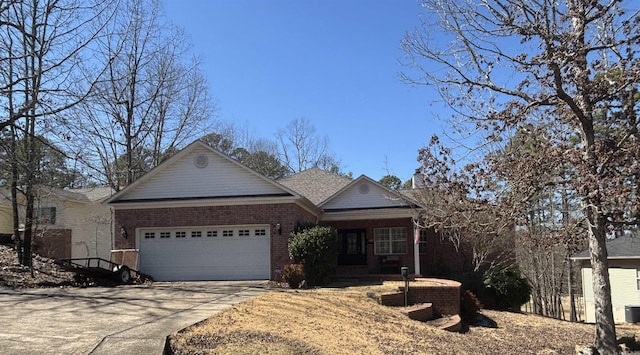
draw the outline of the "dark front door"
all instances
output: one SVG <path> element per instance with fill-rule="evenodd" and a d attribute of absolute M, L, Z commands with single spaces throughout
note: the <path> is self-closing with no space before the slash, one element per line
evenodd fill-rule
<path fill-rule="evenodd" d="M 354 229 L 352 230 L 338 230 L 340 245 L 340 250 L 338 258 L 338 265 L 367 265 L 366 244 L 366 229 Z"/>

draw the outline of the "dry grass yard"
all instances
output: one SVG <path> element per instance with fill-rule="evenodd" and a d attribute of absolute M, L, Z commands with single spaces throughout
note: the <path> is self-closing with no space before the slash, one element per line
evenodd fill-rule
<path fill-rule="evenodd" d="M 497 328 L 471 327 L 467 333 L 450 333 L 407 318 L 396 309 L 382 306 L 367 296 L 367 292 L 379 293 L 384 289 L 394 289 L 398 284 L 387 284 L 382 285 L 310 290 L 278 290 L 264 294 L 255 299 L 238 305 L 169 337 L 174 354 L 573 354 L 576 345 L 592 343 L 594 330 L 592 325 L 576 324 L 530 315 L 484 310 L 483 314 L 497 323 Z M 619 326 L 618 335 L 633 333 L 640 337 L 640 326 Z"/>

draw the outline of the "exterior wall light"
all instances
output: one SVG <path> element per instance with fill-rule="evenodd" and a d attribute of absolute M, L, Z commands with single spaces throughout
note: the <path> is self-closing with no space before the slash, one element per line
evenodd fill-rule
<path fill-rule="evenodd" d="M 126 228 L 123 226 L 122 225 L 120 232 L 121 232 L 121 236 L 125 239 L 127 239 L 128 235 Z"/>
<path fill-rule="evenodd" d="M 275 227 L 276 229 L 277 234 L 280 235 L 282 234 L 282 230 L 281 225 L 280 223 L 277 223 Z"/>

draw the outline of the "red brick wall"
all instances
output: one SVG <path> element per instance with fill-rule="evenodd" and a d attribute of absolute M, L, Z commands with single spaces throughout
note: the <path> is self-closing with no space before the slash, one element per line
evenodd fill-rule
<path fill-rule="evenodd" d="M 68 229 L 49 229 L 43 232 L 38 230 L 34 235 L 32 243 L 33 243 L 33 251 L 42 256 L 54 259 L 66 259 L 71 258 L 72 230 Z"/>
<path fill-rule="evenodd" d="M 428 277 L 440 277 L 445 276 L 450 278 L 456 276 L 461 276 L 463 271 L 464 255 L 457 252 L 454 246 L 450 241 L 441 239 L 440 234 L 435 232 L 433 228 L 427 230 L 427 237 L 426 248 L 423 248 L 424 253 L 420 255 L 420 261 L 421 275 Z"/>
<path fill-rule="evenodd" d="M 374 244 L 374 229 L 386 227 L 405 227 L 407 232 L 407 253 L 403 255 L 398 255 L 400 265 L 408 266 L 410 273 L 414 273 L 414 259 L 413 224 L 410 218 L 400 218 L 396 219 L 364 220 L 340 221 L 333 221 L 323 222 L 321 223 L 339 229 L 366 229 L 367 251 L 367 268 L 369 273 L 375 274 L 380 273 L 380 266 L 383 255 L 375 255 Z"/>
<path fill-rule="evenodd" d="M 114 221 L 116 233 L 115 244 L 115 249 L 123 249 L 136 248 L 135 241 L 136 229 L 142 228 L 223 225 L 264 224 L 271 225 L 271 267 L 272 279 L 275 268 L 280 268 L 290 262 L 287 249 L 288 237 L 298 222 L 316 222 L 315 216 L 293 203 L 283 204 L 245 205 L 233 206 L 213 206 L 141 209 L 116 209 Z M 119 232 L 124 226 L 129 234 L 127 239 L 122 238 Z M 280 223 L 282 230 L 280 236 L 277 232 L 275 226 Z"/>
<path fill-rule="evenodd" d="M 461 285 L 452 281 L 452 285 L 441 285 L 419 286 L 418 287 L 410 283 L 408 294 L 408 300 L 409 304 L 427 303 L 428 302 L 433 304 L 433 313 L 439 315 L 455 315 L 460 313 L 460 306 L 461 298 L 460 291 Z"/>
<path fill-rule="evenodd" d="M 374 253 L 374 238 L 373 229 L 383 227 L 405 227 L 407 230 L 407 253 L 399 256 L 399 265 L 409 266 L 409 273 L 415 273 L 414 260 L 413 224 L 410 218 L 401 218 L 399 219 L 365 220 L 341 221 L 330 221 L 322 223 L 338 229 L 366 229 L 367 242 L 368 272 L 376 274 L 381 272 L 381 256 Z M 462 275 L 465 260 L 464 255 L 456 251 L 452 243 L 448 241 L 442 241 L 439 234 L 430 228 L 427 233 L 427 244 L 425 253 L 421 254 L 420 261 L 421 275 L 431 277 L 445 276 L 451 278 L 459 279 Z"/>
<path fill-rule="evenodd" d="M 425 304 L 432 303 L 432 312 L 433 316 L 452 315 L 460 314 L 461 292 L 461 283 L 450 280 L 445 280 L 425 281 L 427 279 L 422 279 L 423 281 L 419 281 L 409 282 L 409 288 L 407 296 L 407 300 L 409 305 Z M 404 287 L 399 287 L 397 293 L 380 294 L 380 303 L 389 306 L 404 306 Z"/>

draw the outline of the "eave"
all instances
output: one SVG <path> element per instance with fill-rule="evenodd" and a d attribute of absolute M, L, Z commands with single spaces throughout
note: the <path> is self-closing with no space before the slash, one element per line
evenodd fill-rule
<path fill-rule="evenodd" d="M 215 196 L 203 197 L 181 198 L 155 199 L 137 200 L 124 200 L 112 201 L 109 205 L 115 210 L 140 209 L 171 208 L 194 207 L 229 206 L 252 205 L 285 204 L 295 204 L 299 206 L 315 216 L 319 216 L 321 212 L 317 207 L 307 200 L 299 197 L 286 194 L 275 194 L 273 195 L 268 195 L 250 196 L 246 195 L 240 196 Z"/>
<path fill-rule="evenodd" d="M 325 211 L 321 217 L 321 221 L 336 221 L 351 220 L 384 219 L 409 218 L 413 218 L 417 216 L 418 210 L 408 207 L 403 208 L 385 208 L 363 209 L 351 209 L 336 211 Z"/>

